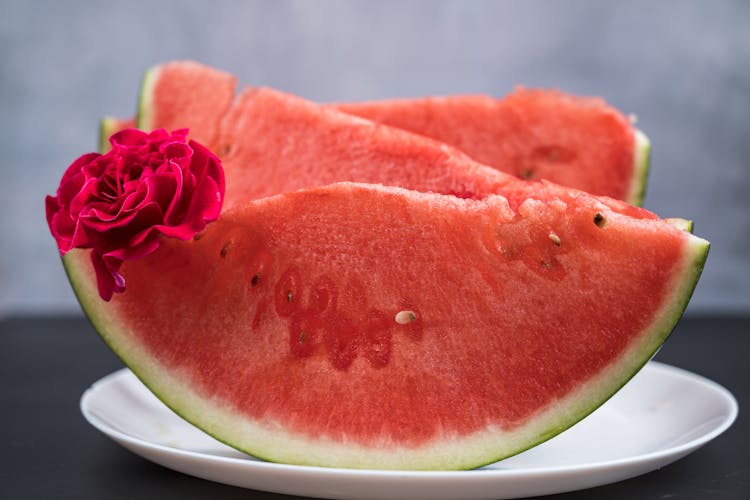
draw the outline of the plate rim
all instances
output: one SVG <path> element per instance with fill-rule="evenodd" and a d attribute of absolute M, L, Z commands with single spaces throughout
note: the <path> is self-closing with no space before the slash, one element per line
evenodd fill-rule
<path fill-rule="evenodd" d="M 401 479 L 446 479 L 455 480 L 466 477 L 473 481 L 480 479 L 519 478 L 531 478 L 554 475 L 566 475 L 584 472 L 589 473 L 621 468 L 626 466 L 659 461 L 673 457 L 673 460 L 664 462 L 665 465 L 686 455 L 711 441 L 730 428 L 737 418 L 739 410 L 738 402 L 732 393 L 722 385 L 706 377 L 678 367 L 652 360 L 647 363 L 639 373 L 645 370 L 670 373 L 690 382 L 702 384 L 710 389 L 725 401 L 729 410 L 723 420 L 709 430 L 683 443 L 646 453 L 610 460 L 579 464 L 548 466 L 532 469 L 523 468 L 503 469 L 482 468 L 465 470 L 415 470 L 355 469 L 269 462 L 247 455 L 251 458 L 229 457 L 168 446 L 135 437 L 112 426 L 94 414 L 90 408 L 90 401 L 96 392 L 101 390 L 114 381 L 129 376 L 137 377 L 129 368 L 124 367 L 97 380 L 84 391 L 79 400 L 79 409 L 89 424 L 121 445 L 127 443 L 135 447 L 185 458 L 205 460 L 218 464 L 246 467 L 253 471 L 262 472 L 274 471 L 332 476 L 372 478 L 397 476 Z"/>

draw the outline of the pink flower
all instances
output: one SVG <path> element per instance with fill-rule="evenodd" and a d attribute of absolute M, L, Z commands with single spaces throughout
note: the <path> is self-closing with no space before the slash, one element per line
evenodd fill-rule
<path fill-rule="evenodd" d="M 91 153 L 81 156 L 69 166 L 63 176 L 55 197 L 46 196 L 46 215 L 48 224 L 62 256 L 73 248 L 92 248 L 91 258 L 97 278 L 99 294 L 107 302 L 115 292 L 125 291 L 125 281 L 119 271 L 123 262 L 143 257 L 158 249 L 161 235 L 188 240 L 219 216 L 224 196 L 224 173 L 219 159 L 205 147 L 194 141 L 186 142 L 187 128 L 170 133 L 162 129 L 150 133 L 128 128 L 115 134 L 110 139 L 113 148 L 106 154 Z"/>

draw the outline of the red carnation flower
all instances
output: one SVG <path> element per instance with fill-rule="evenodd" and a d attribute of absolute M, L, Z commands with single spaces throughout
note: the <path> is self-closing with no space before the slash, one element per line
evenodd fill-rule
<path fill-rule="evenodd" d="M 140 258 L 153 252 L 159 247 L 161 235 L 188 240 L 219 216 L 225 189 L 223 170 L 219 159 L 205 147 L 194 141 L 186 142 L 187 128 L 170 133 L 162 129 L 149 133 L 129 128 L 110 137 L 112 148 L 107 154 L 92 153 L 81 156 L 69 166 L 63 176 L 55 197 L 46 196 L 46 215 L 48 224 L 62 256 L 73 248 L 92 248 L 91 259 L 96 273 L 99 293 L 104 300 L 110 300 L 114 292 L 124 292 L 125 281 L 119 270 L 123 262 Z"/>

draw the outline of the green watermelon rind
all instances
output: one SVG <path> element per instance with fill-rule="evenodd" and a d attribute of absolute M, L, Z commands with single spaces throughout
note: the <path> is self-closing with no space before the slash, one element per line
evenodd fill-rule
<path fill-rule="evenodd" d="M 542 443 L 576 424 L 592 413 L 612 397 L 634 377 L 658 351 L 671 334 L 686 309 L 693 294 L 706 262 L 710 247 L 709 242 L 703 239 L 692 235 L 692 221 L 685 219 L 673 219 L 669 222 L 676 225 L 673 221 L 679 221 L 687 226 L 684 230 L 691 235 L 685 257 L 684 272 L 679 274 L 683 277 L 676 280 L 671 300 L 667 300 L 667 306 L 662 308 L 663 314 L 658 314 L 641 336 L 652 341 L 643 343 L 642 349 L 630 349 L 624 357 L 636 358 L 629 366 L 628 372 L 619 384 L 613 385 L 614 389 L 608 397 L 593 405 L 582 405 L 573 422 L 556 432 L 517 452 L 521 453 Z M 652 337 L 649 332 L 656 332 Z"/>
<path fill-rule="evenodd" d="M 146 70 L 143 77 L 140 89 L 135 123 L 137 128 L 143 130 L 151 130 L 153 121 L 153 104 L 154 86 L 158 80 L 160 70 L 160 66 L 155 66 Z"/>
<path fill-rule="evenodd" d="M 693 233 L 694 228 L 694 224 L 692 220 L 681 218 L 668 218 L 664 220 L 679 229 L 691 233 Z"/>
<path fill-rule="evenodd" d="M 634 128 L 634 136 L 635 148 L 633 172 L 631 178 L 631 183 L 625 201 L 636 206 L 641 206 L 645 195 L 649 171 L 650 171 L 651 143 L 647 135 L 639 129 Z"/>
<path fill-rule="evenodd" d="M 98 149 L 99 153 L 103 154 L 110 149 L 109 138 L 121 128 L 122 120 L 112 116 L 106 116 L 100 119 L 99 126 Z"/>
<path fill-rule="evenodd" d="M 270 461 L 306 465 L 377 469 L 469 469 L 492 463 L 524 451 L 549 439 L 570 427 L 591 413 L 632 378 L 653 355 L 667 338 L 686 308 L 702 270 L 708 253 L 709 242 L 686 233 L 683 271 L 675 273 L 673 291 L 648 328 L 644 329 L 639 342 L 631 346 L 618 364 L 613 365 L 573 395 L 567 396 L 557 408 L 553 405 L 539 418 L 527 425 L 524 433 L 515 432 L 513 440 L 494 429 L 484 430 L 444 445 L 439 442 L 417 450 L 396 450 L 391 453 L 368 452 L 355 446 L 326 442 L 311 442 L 307 438 L 284 431 L 274 431 L 254 423 L 245 423 L 220 403 L 199 395 L 134 342 L 128 341 L 128 333 L 116 317 L 109 317 L 98 294 L 87 251 L 73 250 L 63 257 L 63 263 L 71 284 L 86 315 L 104 341 L 157 397 L 177 414 L 219 441 L 258 458 Z M 251 438 L 243 440 L 240 435 L 249 429 Z M 502 439 L 506 440 L 504 448 L 500 446 Z"/>
<path fill-rule="evenodd" d="M 153 121 L 152 111 L 153 87 L 157 82 L 160 69 L 160 66 L 155 66 L 146 70 L 142 79 L 139 92 L 138 103 L 134 122 L 135 128 L 142 130 L 152 130 L 151 125 Z M 121 120 L 115 117 L 109 116 L 104 116 L 99 122 L 98 152 L 103 153 L 110 148 L 108 141 L 110 136 L 117 131 Z"/>
<path fill-rule="evenodd" d="M 112 133 L 114 129 L 114 123 L 116 118 L 110 116 L 106 116 L 100 119 L 99 125 L 98 142 L 98 146 L 97 150 L 103 154 L 108 148 L 108 139 Z"/>

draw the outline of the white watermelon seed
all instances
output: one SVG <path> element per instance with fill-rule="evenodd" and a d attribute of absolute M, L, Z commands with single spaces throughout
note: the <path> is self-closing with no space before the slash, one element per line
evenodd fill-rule
<path fill-rule="evenodd" d="M 395 320 L 397 324 L 404 325 L 416 321 L 417 317 L 413 311 L 407 310 L 403 310 L 398 312 L 395 316 Z"/>
<path fill-rule="evenodd" d="M 554 232 L 550 232 L 549 234 L 549 238 L 556 246 L 560 246 L 561 244 L 561 240 L 559 236 L 555 233 Z"/>

